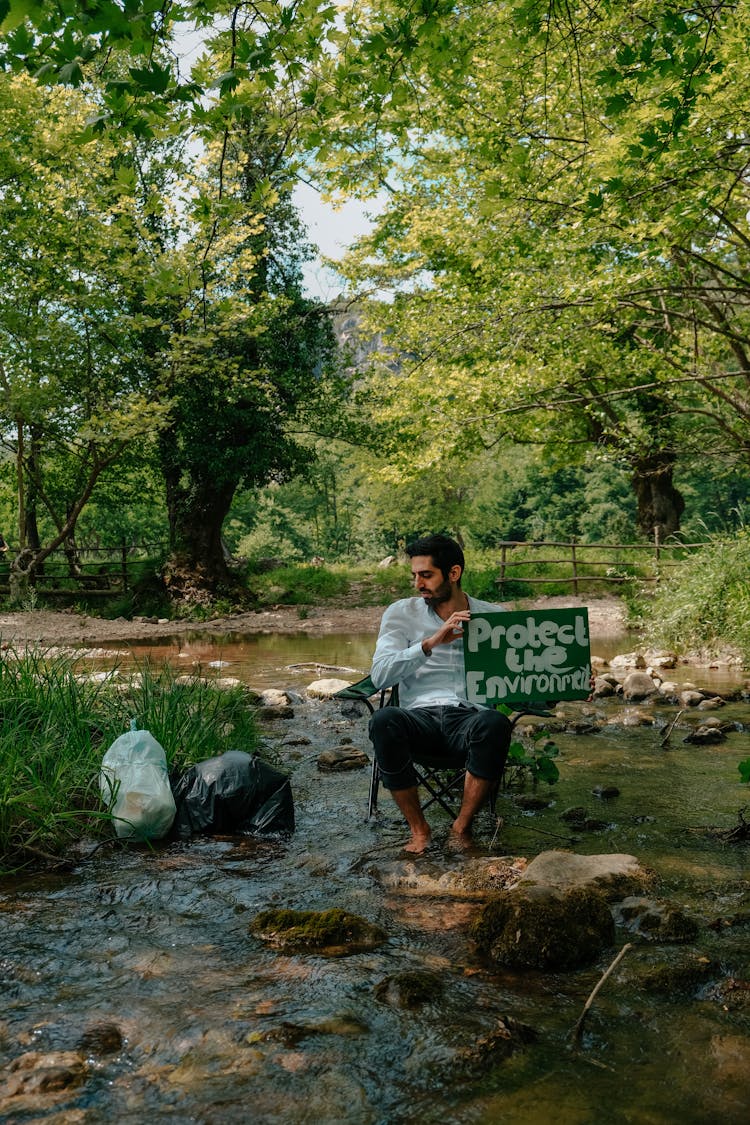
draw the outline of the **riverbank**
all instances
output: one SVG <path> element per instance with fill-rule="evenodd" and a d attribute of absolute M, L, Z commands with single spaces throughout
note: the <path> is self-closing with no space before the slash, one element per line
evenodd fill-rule
<path fill-rule="evenodd" d="M 376 633 L 385 605 L 360 607 L 340 605 L 296 606 L 279 605 L 229 616 L 221 616 L 204 621 L 145 618 L 119 618 L 112 620 L 71 612 L 42 609 L 0 613 L 0 644 L 13 647 L 31 644 L 52 645 L 99 645 L 113 643 L 145 643 L 158 638 L 200 632 L 208 635 L 281 633 L 288 634 Z M 592 638 L 622 633 L 626 631 L 626 609 L 617 597 L 585 598 L 560 596 L 521 600 L 508 608 L 559 608 L 587 606 Z"/>

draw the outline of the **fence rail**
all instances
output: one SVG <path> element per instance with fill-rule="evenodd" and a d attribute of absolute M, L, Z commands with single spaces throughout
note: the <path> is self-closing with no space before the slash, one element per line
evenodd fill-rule
<path fill-rule="evenodd" d="M 83 545 L 57 549 L 45 559 L 42 569 L 33 574 L 33 587 L 45 597 L 62 597 L 77 593 L 93 598 L 110 596 L 115 593 L 127 591 L 142 571 L 143 564 L 148 559 L 162 555 L 165 549 L 163 544 L 122 544 L 115 546 Z M 18 549 L 8 544 L 8 549 L 0 557 L 0 594 L 8 594 L 10 562 Z"/>
<path fill-rule="evenodd" d="M 568 582 L 572 584 L 574 593 L 579 594 L 579 585 L 587 583 L 605 583 L 620 584 L 632 580 L 633 574 L 612 573 L 623 566 L 622 554 L 629 552 L 646 552 L 648 556 L 643 561 L 652 568 L 651 573 L 638 575 L 641 581 L 658 583 L 665 569 L 679 566 L 682 559 L 674 557 L 677 552 L 687 553 L 704 547 L 705 543 L 688 543 L 671 539 L 663 540 L 655 528 L 654 541 L 646 543 L 581 543 L 574 539 L 567 541 L 501 541 L 497 544 L 501 553 L 499 574 L 496 582 L 500 586 L 512 580 L 532 584 Z M 558 573 L 542 576 L 512 575 L 512 571 L 542 565 L 564 567 L 568 573 Z M 563 557 L 537 557 L 536 552 L 558 550 Z M 590 552 L 608 552 L 608 557 L 597 559 L 588 557 Z M 513 558 L 514 552 L 524 557 Z M 600 567 L 611 571 L 602 573 Z"/>

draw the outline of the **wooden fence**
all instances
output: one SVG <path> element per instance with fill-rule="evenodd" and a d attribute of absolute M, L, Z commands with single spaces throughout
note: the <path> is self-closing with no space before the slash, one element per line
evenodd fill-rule
<path fill-rule="evenodd" d="M 501 541 L 498 545 L 501 554 L 499 575 L 496 581 L 499 586 L 512 581 L 530 584 L 567 582 L 572 584 L 574 594 L 578 594 L 580 585 L 588 583 L 605 583 L 620 584 L 630 581 L 635 577 L 641 582 L 658 582 L 666 569 L 678 566 L 686 554 L 705 546 L 701 543 L 685 543 L 675 539 L 662 540 L 657 529 L 652 542 L 622 544 L 604 543 L 580 543 L 574 539 L 568 542 L 548 541 Z M 553 566 L 560 569 L 542 576 L 527 574 L 528 570 L 539 566 Z M 634 552 L 633 561 L 637 568 L 629 568 L 624 560 L 630 552 Z M 558 557 L 544 557 L 544 552 L 558 551 Z"/>
<path fill-rule="evenodd" d="M 121 544 L 115 547 L 77 546 L 75 550 L 61 548 L 51 553 L 45 561 L 41 571 L 34 574 L 33 585 L 39 594 L 45 597 L 63 597 L 77 594 L 89 597 L 104 597 L 128 590 L 141 575 L 149 559 L 162 556 L 165 549 L 163 544 Z M 9 594 L 9 578 L 10 562 L 16 552 L 11 544 L 6 554 L 0 557 L 0 594 Z"/>

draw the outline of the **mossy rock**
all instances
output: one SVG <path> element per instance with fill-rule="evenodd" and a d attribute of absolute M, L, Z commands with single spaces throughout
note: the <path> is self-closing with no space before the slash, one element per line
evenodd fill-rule
<path fill-rule="evenodd" d="M 271 909 L 261 912 L 250 925 L 250 932 L 271 944 L 284 948 L 307 949 L 338 955 L 374 948 L 387 940 L 387 935 L 381 928 L 356 915 L 340 909 L 336 908 L 324 911 L 281 909 Z"/>
<path fill-rule="evenodd" d="M 721 974 L 721 967 L 718 962 L 696 955 L 692 955 L 673 962 L 653 965 L 637 973 L 636 978 L 640 987 L 649 993 L 670 996 L 680 993 L 694 995 Z"/>
<path fill-rule="evenodd" d="M 625 899 L 616 906 L 617 919 L 629 930 L 648 940 L 669 943 L 687 943 L 695 940 L 699 933 L 700 928 L 697 921 L 679 908 L 667 903 L 633 896 Z"/>
<path fill-rule="evenodd" d="M 457 1054 L 464 1071 L 479 1070 L 486 1073 L 487 1068 L 505 1060 L 516 1051 L 537 1040 L 538 1035 L 535 1029 L 511 1017 L 500 1017 L 495 1029 L 488 1034 L 479 1038 L 469 1046 L 460 1048 Z"/>
<path fill-rule="evenodd" d="M 412 1010 L 439 998 L 443 991 L 443 980 L 438 974 L 423 970 L 411 970 L 387 976 L 375 986 L 374 993 L 378 1000 L 393 1007 Z"/>
<path fill-rule="evenodd" d="M 500 964 L 508 968 L 554 970 L 576 968 L 590 963 L 615 941 L 614 921 L 604 896 L 589 888 L 578 888 L 565 892 L 550 887 L 533 886 L 519 886 L 489 902 L 473 928 L 473 936 L 479 948 Z"/>

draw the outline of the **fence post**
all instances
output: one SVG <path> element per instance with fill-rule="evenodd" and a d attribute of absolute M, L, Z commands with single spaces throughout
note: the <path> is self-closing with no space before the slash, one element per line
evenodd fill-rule
<path fill-rule="evenodd" d="M 660 527 L 657 523 L 654 527 L 655 564 L 655 581 L 658 585 L 660 578 Z"/>
<path fill-rule="evenodd" d="M 124 539 L 121 545 L 121 568 L 123 591 L 128 589 L 127 558 L 127 549 Z"/>
<path fill-rule="evenodd" d="M 575 595 L 578 596 L 579 591 L 578 586 L 577 558 L 576 553 L 576 539 L 572 537 L 571 544 L 571 556 L 572 564 L 573 586 Z"/>
<path fill-rule="evenodd" d="M 507 547 L 504 542 L 501 547 L 501 552 L 500 573 L 499 582 L 502 586 L 505 576 L 507 553 Z"/>

